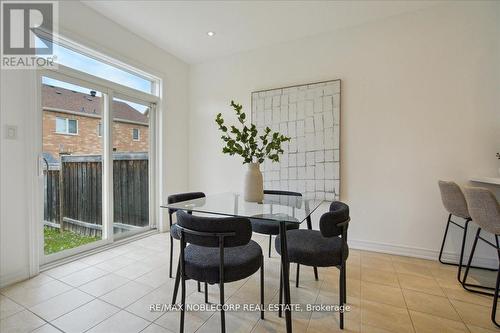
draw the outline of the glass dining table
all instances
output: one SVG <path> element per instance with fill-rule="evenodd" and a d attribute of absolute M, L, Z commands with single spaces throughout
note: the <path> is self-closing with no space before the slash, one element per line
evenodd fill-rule
<path fill-rule="evenodd" d="M 283 311 L 285 315 L 286 327 L 287 332 L 292 332 L 292 316 L 290 304 L 289 270 L 290 270 L 287 251 L 286 228 L 286 223 L 300 223 L 307 221 L 308 227 L 311 228 L 311 215 L 321 204 L 324 200 L 314 199 L 307 199 L 301 196 L 286 195 L 278 194 L 265 194 L 262 203 L 244 201 L 242 195 L 235 193 L 222 193 L 218 194 L 212 194 L 202 198 L 169 204 L 162 204 L 161 207 L 176 210 L 225 216 L 242 217 L 272 221 L 279 224 L 281 262 L 283 281 Z"/>

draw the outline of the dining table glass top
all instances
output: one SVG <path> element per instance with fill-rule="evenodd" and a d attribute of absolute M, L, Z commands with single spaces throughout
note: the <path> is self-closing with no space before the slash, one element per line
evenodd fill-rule
<path fill-rule="evenodd" d="M 210 194 L 205 197 L 171 204 L 162 204 L 161 207 L 164 208 L 227 216 L 243 217 L 268 220 L 280 222 L 281 221 L 295 223 L 301 223 L 317 209 L 324 200 L 316 199 L 307 199 L 301 196 L 265 194 L 262 203 L 244 201 L 243 195 L 236 193 L 221 193 L 217 194 Z"/>

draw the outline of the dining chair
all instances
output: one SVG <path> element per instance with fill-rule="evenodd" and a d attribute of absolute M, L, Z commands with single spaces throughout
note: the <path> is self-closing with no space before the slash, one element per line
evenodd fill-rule
<path fill-rule="evenodd" d="M 168 196 L 167 201 L 170 204 L 191 200 L 202 198 L 206 197 L 203 192 L 188 192 L 182 193 L 175 194 Z M 170 247 L 169 270 L 169 277 L 172 278 L 173 254 L 173 239 L 175 239 L 175 233 L 172 233 L 173 223 L 173 215 L 176 211 L 176 209 L 169 208 L 168 211 L 169 215 L 170 235 Z M 208 303 L 208 287 L 205 283 L 205 302 Z M 201 292 L 201 287 L 198 281 L 197 286 L 198 292 Z M 193 214 L 190 210 L 187 214 Z"/>
<path fill-rule="evenodd" d="M 347 231 L 350 220 L 348 205 L 339 201 L 335 201 L 330 204 L 329 211 L 321 216 L 319 223 L 319 231 L 315 230 L 303 229 L 290 230 L 286 232 L 287 245 L 289 262 L 295 263 L 308 266 L 325 267 L 336 267 L 340 270 L 339 287 L 339 306 L 344 306 L 346 302 L 346 261 L 348 257 Z M 281 305 L 283 291 L 282 274 L 281 268 L 279 297 Z M 275 248 L 281 255 L 280 236 L 275 239 Z M 339 310 L 340 316 L 340 328 L 343 329 L 344 325 L 344 319 L 343 308 Z M 279 309 L 279 315 L 281 318 L 281 309 Z"/>
<path fill-rule="evenodd" d="M 172 204 L 185 201 L 192 200 L 205 197 L 205 194 L 202 192 L 188 192 L 186 193 L 179 193 L 168 196 L 167 200 L 168 204 Z M 170 232 L 170 247 L 169 270 L 169 277 L 172 278 L 173 254 L 173 240 L 174 238 L 172 232 Z M 170 208 L 168 210 L 170 231 L 172 231 L 173 221 L 173 215 L 177 210 Z"/>
<path fill-rule="evenodd" d="M 279 224 L 274 221 L 252 218 L 251 217 L 252 231 L 260 234 L 269 235 L 268 255 L 269 259 L 271 257 L 272 239 L 273 235 L 275 236 L 279 234 Z M 287 191 L 277 190 L 264 190 L 264 194 L 273 195 L 296 197 L 302 197 L 302 194 L 298 192 Z M 287 223 L 286 226 L 287 230 L 299 229 L 300 225 L 297 220 L 297 223 Z M 308 215 L 306 220 L 308 229 L 312 229 L 312 224 L 311 217 L 312 216 Z M 318 274 L 317 267 L 313 267 L 315 279 L 318 280 Z M 293 204 L 297 204 L 301 201 L 294 200 Z M 299 265 L 297 265 L 297 271 L 299 271 Z M 298 288 L 298 281 L 297 286 Z"/>
<path fill-rule="evenodd" d="M 251 240 L 252 230 L 250 221 L 246 218 L 235 217 L 221 218 L 194 216 L 180 210 L 177 213 L 177 223 L 173 229 L 180 240 L 180 269 L 177 271 L 172 303 L 175 303 L 179 285 L 181 285 L 180 322 L 180 333 L 184 331 L 185 304 L 186 292 L 185 280 L 190 279 L 210 284 L 219 284 L 220 295 L 221 332 L 225 333 L 224 290 L 224 284 L 240 280 L 249 277 L 260 269 L 260 295 L 261 319 L 264 319 L 264 263 L 262 249 L 255 241 Z"/>
<path fill-rule="evenodd" d="M 476 233 L 467 265 L 464 272 L 463 285 L 467 290 L 471 290 L 466 287 L 466 280 L 468 276 L 475 250 L 479 239 L 496 249 L 499 261 L 499 265 L 496 282 L 493 295 L 493 302 L 491 314 L 491 320 L 498 328 L 500 325 L 496 320 L 496 312 L 499 293 L 500 281 L 500 245 L 499 241 L 500 229 L 500 204 L 492 192 L 485 188 L 475 187 L 473 188 L 465 188 L 464 192 L 469 211 L 474 222 L 479 226 Z M 483 229 L 495 236 L 495 244 L 483 238 L 480 234 Z M 474 291 L 483 294 L 490 294 L 482 291 Z"/>
<path fill-rule="evenodd" d="M 460 271 L 461 269 L 468 225 L 471 220 L 466 201 L 463 193 L 460 187 L 455 182 L 438 180 L 438 185 L 440 190 L 441 198 L 444 207 L 448 213 L 448 217 L 438 259 L 443 264 L 459 266 L 459 271 L 457 277 L 460 282 L 461 276 Z M 442 258 L 444 248 L 449 229 L 450 224 L 458 227 L 463 230 L 461 249 L 459 262 L 457 263 L 445 261 Z M 451 217 L 457 217 L 465 220 L 463 226 L 456 221 L 453 221 Z"/>
<path fill-rule="evenodd" d="M 438 180 L 438 184 L 440 191 L 443 205 L 448 213 L 449 213 L 445 230 L 439 254 L 438 259 L 442 264 L 458 266 L 457 274 L 457 278 L 460 283 L 462 283 L 462 278 L 461 273 L 463 265 L 463 260 L 468 228 L 469 224 L 472 220 L 468 208 L 467 203 L 461 188 L 455 182 Z M 446 261 L 442 259 L 443 252 L 450 225 L 453 225 L 459 228 L 463 231 L 461 249 L 458 263 Z M 483 286 L 472 284 L 468 284 L 469 286 L 486 289 Z M 464 224 L 462 225 L 458 222 L 456 218 L 464 219 Z M 473 268 L 482 269 L 488 269 L 488 268 L 473 266 Z"/>

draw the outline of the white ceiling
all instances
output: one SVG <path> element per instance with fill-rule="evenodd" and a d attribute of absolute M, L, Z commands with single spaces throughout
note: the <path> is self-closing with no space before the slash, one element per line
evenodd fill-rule
<path fill-rule="evenodd" d="M 353 26 L 428 7 L 436 4 L 437 1 L 226 1 L 155 1 L 82 1 L 98 12 L 188 63 L 199 63 L 218 57 L 292 40 Z M 206 35 L 208 31 L 216 31 L 216 36 L 211 38 Z"/>

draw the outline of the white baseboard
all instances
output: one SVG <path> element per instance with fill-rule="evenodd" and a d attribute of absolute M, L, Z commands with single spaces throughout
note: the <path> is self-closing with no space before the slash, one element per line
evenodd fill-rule
<path fill-rule="evenodd" d="M 27 269 L 25 270 L 20 270 L 9 274 L 3 275 L 0 276 L 0 289 L 8 286 L 17 282 L 19 282 L 25 280 L 29 278 L 29 273 Z"/>
<path fill-rule="evenodd" d="M 435 261 L 438 260 L 439 251 L 435 250 L 413 247 L 375 242 L 362 240 L 349 239 L 348 242 L 350 248 L 354 249 L 370 251 L 418 258 L 426 259 Z M 493 268 L 498 269 L 498 259 L 492 258 L 479 257 L 475 256 L 473 260 L 473 265 L 475 266 Z M 459 254 L 450 252 L 443 252 L 442 260 L 448 262 L 458 262 Z M 467 262 L 468 256 L 464 260 L 465 264 Z"/>

